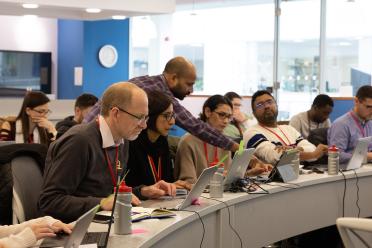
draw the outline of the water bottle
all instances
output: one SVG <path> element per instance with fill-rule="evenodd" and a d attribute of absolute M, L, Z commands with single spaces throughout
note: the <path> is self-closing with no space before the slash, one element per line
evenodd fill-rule
<path fill-rule="evenodd" d="M 223 174 L 224 168 L 220 166 L 213 176 L 210 182 L 210 197 L 213 198 L 222 198 L 223 196 L 224 187 L 223 182 L 224 177 Z"/>
<path fill-rule="evenodd" d="M 115 234 L 120 234 L 118 235 L 127 234 L 131 234 L 132 230 L 131 210 L 132 208 L 131 202 L 132 198 L 132 188 L 128 186 L 127 186 L 123 181 L 119 187 L 119 191 L 117 195 L 116 206 L 115 204 L 114 221 L 114 228 Z"/>
<path fill-rule="evenodd" d="M 332 145 L 332 146 L 328 148 L 328 174 L 331 175 L 337 175 L 339 170 L 339 152 L 338 148 L 334 145 Z"/>

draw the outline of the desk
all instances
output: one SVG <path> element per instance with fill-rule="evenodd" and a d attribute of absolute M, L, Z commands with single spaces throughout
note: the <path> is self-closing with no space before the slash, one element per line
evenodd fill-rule
<path fill-rule="evenodd" d="M 243 247 L 261 247 L 286 238 L 335 224 L 335 219 L 342 216 L 342 207 L 344 187 L 343 175 L 329 176 L 325 174 L 310 174 L 301 176 L 290 184 L 272 183 L 263 187 L 271 193 L 267 195 L 249 195 L 245 193 L 225 193 L 223 198 L 219 199 L 229 205 L 231 223 L 239 234 L 243 242 Z M 178 212 L 178 217 L 160 220 L 148 220 L 132 224 L 134 229 L 145 229 L 146 233 L 127 235 L 110 235 L 108 247 L 122 247 L 125 243 L 125 247 L 199 247 L 202 237 L 202 225 L 196 214 L 189 212 Z M 209 199 L 201 198 L 202 206 L 192 206 L 187 209 L 197 211 L 202 218 L 205 228 L 205 234 L 202 247 L 240 247 L 240 242 L 229 226 L 229 214 L 225 204 Z M 359 205 L 361 209 L 361 217 L 372 216 L 372 166 L 365 166 L 357 170 L 359 190 Z M 347 179 L 346 183 L 345 216 L 357 216 L 358 210 L 356 205 L 357 191 L 355 175 L 353 171 L 344 172 Z M 102 231 L 106 230 L 107 226 L 93 223 L 89 230 Z"/>

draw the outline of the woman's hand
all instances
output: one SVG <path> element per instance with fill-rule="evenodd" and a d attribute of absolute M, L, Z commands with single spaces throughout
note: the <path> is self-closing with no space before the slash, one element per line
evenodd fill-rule
<path fill-rule="evenodd" d="M 177 188 L 181 188 L 189 190 L 191 190 L 192 186 L 193 185 L 187 182 L 188 181 L 179 180 L 175 182 L 174 183 L 176 187 Z"/>

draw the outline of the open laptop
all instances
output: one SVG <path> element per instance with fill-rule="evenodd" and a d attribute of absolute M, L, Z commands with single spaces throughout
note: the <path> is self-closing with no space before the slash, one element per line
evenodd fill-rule
<path fill-rule="evenodd" d="M 244 149 L 241 153 L 237 152 L 234 155 L 230 168 L 227 173 L 223 183 L 224 187 L 224 190 L 228 190 L 230 187 L 232 183 L 236 182 L 236 181 L 245 177 L 245 174 L 250 161 L 254 153 L 255 149 L 254 148 L 250 148 L 248 149 Z"/>
<path fill-rule="evenodd" d="M 96 213 L 99 209 L 99 205 L 98 205 L 93 208 L 81 216 L 76 222 L 73 229 L 71 234 L 67 234 L 57 235 L 57 237 L 45 238 L 41 244 L 40 247 L 57 247 L 72 248 L 79 247 L 79 245 L 84 243 L 86 242 L 82 242 L 84 238 L 87 233 L 88 228 L 94 217 Z M 91 242 L 87 242 L 86 244 L 90 243 Z"/>
<path fill-rule="evenodd" d="M 185 199 L 162 200 L 148 200 L 144 202 L 140 205 L 144 207 L 155 208 L 163 208 L 171 210 L 182 210 L 189 206 L 193 204 L 193 202 L 197 200 L 203 192 L 206 187 L 209 183 L 215 172 L 217 171 L 219 164 L 218 165 L 204 169 L 198 178 L 196 182 L 190 191 L 187 195 Z"/>
<path fill-rule="evenodd" d="M 367 156 L 369 144 L 372 142 L 372 135 L 371 137 L 367 137 L 361 138 L 358 139 L 357 144 L 352 154 L 352 156 L 350 160 L 346 163 L 341 164 L 339 165 L 339 169 L 343 171 L 351 170 L 361 168 L 362 164 L 367 162 Z M 317 165 L 313 166 L 321 170 L 327 170 L 328 167 L 327 164 L 323 164 L 319 165 Z"/>
<path fill-rule="evenodd" d="M 297 151 L 294 149 L 289 149 L 291 150 L 284 151 L 280 158 L 280 159 L 274 166 L 271 172 L 268 176 L 262 175 L 257 177 L 258 180 L 261 181 L 267 182 L 271 180 L 275 181 L 288 182 L 294 180 L 298 178 L 298 176 L 293 167 L 293 161 L 297 155 Z"/>

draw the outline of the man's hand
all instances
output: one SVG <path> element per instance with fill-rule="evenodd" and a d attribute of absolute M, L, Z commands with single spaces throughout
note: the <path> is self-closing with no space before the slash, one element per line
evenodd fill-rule
<path fill-rule="evenodd" d="M 253 156 L 250 163 L 249 168 L 251 168 L 246 171 L 246 176 L 256 176 L 260 174 L 269 172 L 272 170 L 273 166 L 270 164 L 263 163 L 262 161 L 257 158 L 258 157 Z"/>
<path fill-rule="evenodd" d="M 113 207 L 114 195 L 115 194 L 111 194 L 111 195 L 107 197 L 102 199 L 100 203 L 100 208 L 103 210 L 111 211 Z M 135 206 L 138 206 L 141 202 L 138 198 L 137 196 L 132 193 L 132 197 L 131 204 Z"/>
<path fill-rule="evenodd" d="M 73 225 L 71 224 L 66 224 L 58 220 L 59 221 L 54 222 L 50 227 L 52 228 L 55 233 L 63 231 L 64 233 L 71 234 L 72 231 L 71 230 L 73 229 Z"/>
<path fill-rule="evenodd" d="M 141 195 L 148 198 L 158 198 L 165 195 L 175 196 L 176 192 L 176 185 L 171 183 L 168 183 L 162 180 L 159 181 L 153 185 L 149 186 L 145 186 L 141 188 Z"/>
<path fill-rule="evenodd" d="M 323 156 L 325 154 L 327 154 L 328 150 L 328 146 L 323 144 L 319 144 L 316 148 L 315 152 L 314 150 L 314 156 L 316 157 L 313 157 L 317 159 Z"/>

